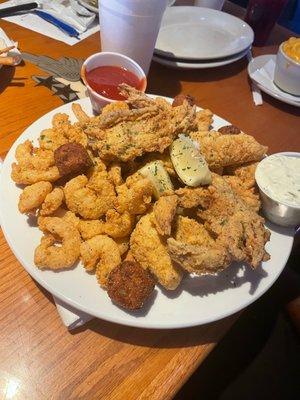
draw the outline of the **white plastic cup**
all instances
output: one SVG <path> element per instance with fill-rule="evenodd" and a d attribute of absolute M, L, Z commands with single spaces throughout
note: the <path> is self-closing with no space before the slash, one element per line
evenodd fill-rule
<path fill-rule="evenodd" d="M 221 10 L 223 7 L 225 0 L 195 0 L 194 5 L 196 6 L 209 8 L 217 10 Z"/>
<path fill-rule="evenodd" d="M 87 89 L 94 113 L 99 114 L 102 108 L 111 103 L 117 102 L 117 101 L 103 96 L 92 89 L 88 82 L 86 75 L 89 71 L 95 68 L 103 66 L 115 66 L 123 68 L 131 72 L 139 78 L 139 80 L 143 80 L 143 86 L 140 90 L 143 92 L 145 92 L 147 84 L 146 76 L 143 71 L 141 67 L 133 60 L 121 54 L 110 52 L 100 52 L 92 55 L 83 62 L 81 69 L 81 77 Z"/>
<path fill-rule="evenodd" d="M 123 54 L 135 60 L 143 69 L 146 75 L 148 73 L 162 17 L 167 5 L 167 0 L 101 0 L 99 4 L 99 13 L 102 51 L 109 52 L 115 52 Z"/>

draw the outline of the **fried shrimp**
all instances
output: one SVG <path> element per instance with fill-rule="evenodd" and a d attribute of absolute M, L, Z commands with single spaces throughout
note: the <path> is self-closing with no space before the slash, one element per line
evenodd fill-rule
<path fill-rule="evenodd" d="M 67 182 L 64 188 L 65 200 L 68 207 L 72 212 L 80 214 L 84 219 L 97 219 L 106 213 L 112 206 L 116 198 L 113 184 L 108 180 L 106 171 L 100 171 L 102 172 L 97 172 L 89 179 L 84 175 L 80 175 Z"/>
<path fill-rule="evenodd" d="M 50 182 L 41 181 L 26 187 L 24 189 L 20 196 L 18 206 L 20 213 L 27 213 L 31 211 L 35 211 L 44 201 L 46 197 L 52 190 L 52 186 Z"/>
<path fill-rule="evenodd" d="M 23 184 L 30 185 L 42 181 L 54 182 L 60 177 L 58 169 L 54 164 L 54 158 L 53 151 L 49 150 L 44 150 L 40 148 L 34 148 L 32 144 L 28 139 L 25 142 L 17 146 L 15 157 L 16 157 L 17 163 L 12 163 L 11 179 L 18 184 Z"/>
<path fill-rule="evenodd" d="M 142 216 L 131 235 L 130 244 L 130 250 L 135 260 L 145 269 L 150 271 L 158 279 L 159 283 L 167 289 L 172 290 L 177 288 L 182 278 L 182 272 L 178 267 L 173 264 L 166 247 L 151 221 L 153 217 L 151 213 L 146 215 Z"/>
<path fill-rule="evenodd" d="M 43 203 L 40 211 L 40 215 L 45 216 L 51 215 L 52 214 L 60 207 L 64 200 L 64 194 L 63 189 L 62 189 L 58 187 L 54 188 L 52 192 L 48 193 Z"/>
<path fill-rule="evenodd" d="M 121 262 L 121 257 L 118 245 L 114 240 L 105 235 L 97 235 L 81 244 L 80 249 L 81 259 L 87 271 L 91 271 L 96 270 L 96 274 L 98 282 L 102 287 L 106 287 L 108 277 L 111 271 L 118 266 Z"/>
<path fill-rule="evenodd" d="M 114 239 L 128 236 L 132 231 L 134 227 L 135 220 L 135 216 L 127 212 L 127 211 L 120 215 L 115 209 L 110 209 L 106 214 L 106 221 L 98 220 L 81 220 L 79 224 L 79 228 L 81 235 L 84 240 L 92 238 L 94 236 L 101 234 L 106 234 Z"/>
<path fill-rule="evenodd" d="M 139 177 L 136 179 L 127 179 L 125 184 L 120 186 L 116 187 L 117 194 L 118 194 L 115 205 L 118 212 L 123 213 L 127 211 L 132 214 L 136 215 L 145 213 L 149 207 L 152 199 L 153 189 L 152 183 L 146 178 Z"/>
<path fill-rule="evenodd" d="M 70 268 L 77 260 L 80 254 L 80 243 L 81 245 L 80 235 L 77 229 L 72 224 L 61 218 L 55 217 L 44 217 L 40 223 L 40 229 L 44 232 L 44 236 L 42 237 L 40 245 L 35 249 L 34 260 L 35 264 L 41 269 L 50 269 L 54 270 L 66 268 Z M 57 242 L 61 244 L 60 246 L 55 245 Z"/>
<path fill-rule="evenodd" d="M 72 124 L 71 123 L 67 114 L 58 113 L 53 117 L 52 124 L 52 128 L 48 129 L 42 131 L 39 138 L 39 143 L 41 148 L 54 151 L 57 148 L 69 142 L 75 142 L 80 144 L 85 147 L 87 146 L 88 142 L 87 136 L 85 134 L 80 123 L 76 123 Z"/>

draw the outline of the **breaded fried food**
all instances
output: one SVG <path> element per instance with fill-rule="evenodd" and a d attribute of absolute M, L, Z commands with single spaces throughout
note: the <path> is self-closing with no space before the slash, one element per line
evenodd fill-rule
<path fill-rule="evenodd" d="M 199 141 L 201 152 L 210 167 L 222 167 L 254 161 L 260 161 L 267 151 L 267 147 L 261 145 L 251 136 L 244 134 L 239 134 L 235 135 L 222 135 L 214 138 L 208 137 L 204 137 Z"/>
<path fill-rule="evenodd" d="M 75 226 L 62 218 L 54 217 L 44 217 L 40 222 L 40 229 L 44 232 L 44 236 L 42 237 L 40 245 L 35 249 L 34 260 L 35 264 L 41 269 L 49 269 L 53 270 L 69 268 L 76 262 L 79 257 L 80 251 L 80 246 L 81 242 L 79 233 Z M 54 245 L 58 242 L 62 244 L 60 246 Z"/>
<path fill-rule="evenodd" d="M 253 187 L 248 188 L 248 183 L 245 184 L 239 177 L 235 176 L 224 176 L 224 178 L 230 185 L 235 194 L 236 194 L 252 209 L 257 212 L 259 211 L 261 205 L 259 195 L 255 188 Z"/>
<path fill-rule="evenodd" d="M 196 245 L 200 246 L 204 245 L 208 247 L 214 247 L 214 241 L 207 230 L 205 229 L 204 225 L 191 218 L 179 215 L 175 219 L 175 228 L 174 237 L 176 241 L 188 244 Z"/>
<path fill-rule="evenodd" d="M 106 213 L 106 217 L 105 221 L 101 220 L 81 220 L 79 223 L 79 230 L 83 239 L 85 240 L 97 235 L 102 234 L 106 234 L 114 239 L 121 238 L 129 236 L 132 231 L 134 227 L 135 221 L 135 216 L 131 214 L 126 211 L 122 214 L 119 214 L 115 209 L 111 209 Z"/>
<path fill-rule="evenodd" d="M 18 206 L 20 212 L 23 213 L 34 212 L 44 201 L 46 197 L 52 190 L 52 186 L 50 182 L 42 181 L 26 187 L 24 189 L 20 196 Z"/>
<path fill-rule="evenodd" d="M 224 135 L 234 135 L 242 133 L 240 129 L 240 128 L 236 127 L 238 126 L 232 125 L 227 125 L 218 129 L 218 133 L 219 132 Z"/>
<path fill-rule="evenodd" d="M 255 186 L 255 173 L 258 163 L 259 162 L 250 162 L 242 164 L 234 165 L 226 167 L 225 172 L 224 170 L 225 175 L 233 175 L 237 177 L 243 182 L 243 186 L 244 186 L 248 189 Z"/>
<path fill-rule="evenodd" d="M 181 105 L 185 102 L 183 101 L 187 101 L 190 106 L 192 106 L 196 104 L 195 98 L 193 96 L 189 95 L 180 94 L 176 96 L 175 96 L 172 103 L 172 107 L 176 107 Z"/>
<path fill-rule="evenodd" d="M 209 131 L 213 121 L 213 114 L 209 109 L 205 109 L 196 112 L 196 117 L 197 131 L 200 132 L 205 131 Z"/>
<path fill-rule="evenodd" d="M 90 120 L 90 118 L 85 112 L 82 108 L 80 104 L 76 103 L 72 103 L 72 110 L 74 114 L 80 123 L 84 125 Z"/>
<path fill-rule="evenodd" d="M 86 147 L 88 143 L 88 139 L 86 135 L 80 122 L 72 124 L 69 119 L 69 115 L 59 113 L 54 115 L 52 122 L 52 128 L 44 130 L 41 133 L 39 139 L 40 148 L 54 151 L 58 147 L 69 142 L 75 142 L 80 144 L 84 147 Z"/>
<path fill-rule="evenodd" d="M 176 195 L 171 195 L 169 196 L 163 196 L 158 199 L 154 205 L 153 210 L 153 217 L 152 221 L 157 231 L 161 235 L 166 235 L 170 236 L 171 233 L 172 223 L 174 217 L 177 209 L 178 199 Z"/>
<path fill-rule="evenodd" d="M 62 188 L 58 187 L 56 187 L 46 196 L 40 210 L 40 215 L 44 216 L 48 216 L 54 213 L 62 204 L 64 200 L 64 193 Z"/>
<path fill-rule="evenodd" d="M 32 144 L 28 139 L 23 143 L 18 145 L 16 151 L 15 155 L 17 162 L 12 164 L 12 168 L 11 177 L 14 182 L 18 184 L 23 184 L 30 185 L 42 181 L 46 181 L 53 182 L 59 179 L 60 175 L 58 169 L 55 165 L 53 151 L 49 150 L 44 150 L 40 148 L 34 148 Z"/>
<path fill-rule="evenodd" d="M 130 250 L 135 260 L 145 269 L 150 271 L 157 279 L 162 286 L 169 290 L 173 290 L 177 288 L 182 278 L 182 272 L 171 260 L 164 242 L 156 230 L 151 221 L 153 217 L 153 214 L 148 214 L 143 216 L 142 216 L 131 235 L 130 244 Z"/>
<path fill-rule="evenodd" d="M 108 178 L 106 171 L 96 171 L 89 180 L 85 175 L 80 175 L 67 182 L 64 188 L 65 200 L 69 210 L 81 216 L 86 219 L 98 219 L 108 211 L 113 205 L 116 198 L 114 187 L 110 180 Z"/>
<path fill-rule="evenodd" d="M 83 264 L 87 271 L 91 271 L 95 270 L 97 279 L 100 285 L 105 288 L 107 284 L 107 280 L 109 275 L 113 269 L 117 267 L 121 262 L 121 257 L 119 249 L 117 243 L 112 239 L 105 235 L 98 235 L 82 243 L 80 247 L 80 253 Z"/>
<path fill-rule="evenodd" d="M 202 245 L 202 246 L 183 243 L 171 238 L 167 240 L 169 254 L 171 258 L 187 271 L 194 273 L 198 275 L 205 274 L 214 274 L 228 267 L 231 261 L 229 254 L 225 248 L 219 245 L 209 246 Z"/>
<path fill-rule="evenodd" d="M 112 301 L 125 309 L 134 310 L 142 308 L 144 304 L 150 296 L 153 291 L 155 286 L 155 281 L 146 269 L 145 271 L 137 262 L 123 261 L 119 266 L 113 269 L 109 275 L 107 285 L 107 292 Z"/>
<path fill-rule="evenodd" d="M 129 97 L 127 101 L 130 105 L 132 103 L 142 104 L 143 108 L 127 109 L 121 109 L 114 112 L 101 114 L 100 116 L 93 119 L 87 126 L 85 131 L 88 136 L 98 139 L 94 144 L 94 148 L 98 150 L 99 156 L 104 160 L 111 161 L 115 160 L 128 161 L 149 152 L 158 152 L 162 153 L 172 142 L 177 135 L 183 131 L 188 131 L 195 128 L 195 107 L 191 107 L 187 102 L 180 106 L 173 108 L 166 102 L 158 99 L 154 100 L 137 91 L 133 100 Z M 141 101 L 138 100 L 139 95 Z"/>
<path fill-rule="evenodd" d="M 149 208 L 151 204 L 152 196 L 154 191 L 153 186 L 149 179 L 145 178 L 138 174 L 136 174 L 134 179 L 131 175 L 131 177 L 127 178 L 126 183 L 116 187 L 117 194 L 117 198 L 115 202 L 115 207 L 119 213 L 129 212 L 131 214 L 135 215 L 144 214 Z"/>
<path fill-rule="evenodd" d="M 228 222 L 224 226 L 216 242 L 228 250 L 231 256 L 236 261 L 243 261 L 249 264 L 253 268 L 257 268 L 262 261 L 267 261 L 270 257 L 268 253 L 266 252 L 265 247 L 266 242 L 270 240 L 270 232 L 264 227 L 264 219 L 254 212 L 250 210 L 245 210 L 241 211 L 236 211 L 233 215 L 228 218 Z"/>
<path fill-rule="evenodd" d="M 93 164 L 86 149 L 81 144 L 74 142 L 69 142 L 58 147 L 54 152 L 54 156 L 55 164 L 59 171 L 61 177 L 72 174 L 73 175 L 77 174 L 81 174 L 88 170 Z"/>
<path fill-rule="evenodd" d="M 256 268 L 262 261 L 266 261 L 269 256 L 265 249 L 265 245 L 270 237 L 270 233 L 264 225 L 264 219 L 261 217 L 242 200 L 226 181 L 223 177 L 213 174 L 213 184 L 215 191 L 209 206 L 206 210 L 199 210 L 198 215 L 204 222 L 205 227 L 216 236 L 216 243 L 226 249 L 231 256 L 233 260 L 247 262 L 251 267 Z"/>
<path fill-rule="evenodd" d="M 198 207 L 207 208 L 210 203 L 211 197 L 214 190 L 213 186 L 206 187 L 185 187 L 177 189 L 175 193 L 178 197 L 178 205 L 184 208 L 191 208 Z"/>

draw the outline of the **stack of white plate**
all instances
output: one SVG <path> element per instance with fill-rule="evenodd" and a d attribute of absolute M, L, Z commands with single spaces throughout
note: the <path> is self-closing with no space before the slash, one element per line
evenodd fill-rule
<path fill-rule="evenodd" d="M 164 14 L 161 26 L 155 47 L 153 59 L 157 62 L 170 67 L 187 69 L 210 68 L 227 65 L 240 59 L 246 55 L 250 49 L 254 38 L 254 33 L 250 26 L 242 20 L 231 15 L 223 12 L 211 9 L 199 7 L 177 6 L 179 7 L 169 7 Z"/>

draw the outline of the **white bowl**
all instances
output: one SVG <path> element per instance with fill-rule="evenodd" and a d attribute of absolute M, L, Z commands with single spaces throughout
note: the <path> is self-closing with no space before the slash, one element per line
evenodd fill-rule
<path fill-rule="evenodd" d="M 131 72 L 144 82 L 143 87 L 139 90 L 145 92 L 147 84 L 147 79 L 145 74 L 143 70 L 135 61 L 128 57 L 124 55 L 118 53 L 110 52 L 101 52 L 92 55 L 86 59 L 81 68 L 81 77 L 84 83 L 87 88 L 89 96 L 93 109 L 95 113 L 99 114 L 102 108 L 108 104 L 116 102 L 116 100 L 104 97 L 92 89 L 88 83 L 86 77 L 86 73 L 95 68 L 102 66 L 112 66 L 121 67 L 126 69 Z"/>
<path fill-rule="evenodd" d="M 281 44 L 277 53 L 275 70 L 274 79 L 274 83 L 282 90 L 293 95 L 300 96 L 300 63 L 287 56 L 283 50 L 283 44 Z"/>
<path fill-rule="evenodd" d="M 260 181 L 258 172 L 260 167 L 268 157 L 266 157 L 259 163 L 256 169 L 255 176 L 256 182 L 258 186 L 260 194 L 262 205 L 262 209 L 265 216 L 272 222 L 281 226 L 290 227 L 295 227 L 300 225 L 300 205 L 292 205 L 286 202 L 275 199 L 263 190 L 262 186 Z M 273 154 L 270 156 L 279 155 L 292 157 L 296 157 L 300 158 L 300 153 L 296 152 L 281 152 L 279 153 Z"/>

